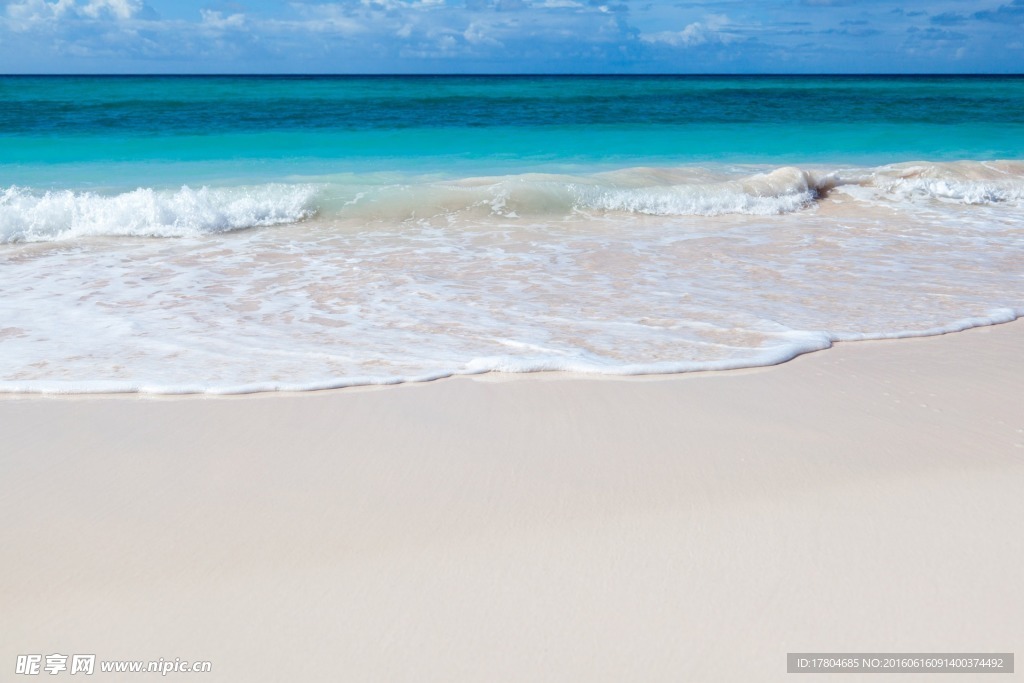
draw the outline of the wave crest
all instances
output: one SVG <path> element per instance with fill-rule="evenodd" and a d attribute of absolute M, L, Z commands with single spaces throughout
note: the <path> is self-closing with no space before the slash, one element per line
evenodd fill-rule
<path fill-rule="evenodd" d="M 91 192 L 59 191 L 36 192 L 15 186 L 0 191 L 0 243 L 64 240 L 88 236 L 122 236 L 187 237 L 292 222 L 312 215 L 317 187 L 310 185 L 267 184 L 259 186 L 193 189 L 187 186 L 175 191 L 140 188 L 130 192 L 109 196 Z"/>
<path fill-rule="evenodd" d="M 618 212 L 664 216 L 741 214 L 754 215 L 773 215 L 801 210 L 813 204 L 822 191 L 829 189 L 835 181 L 830 175 L 817 176 L 807 171 L 788 167 L 736 179 L 700 169 L 631 169 L 585 177 L 548 174 L 528 174 L 494 177 L 469 178 L 457 181 L 364 187 L 339 196 L 329 211 L 347 218 L 396 220 L 455 214 L 473 216 L 496 215 L 510 217 L 543 216 L 562 216 L 576 212 Z"/>
<path fill-rule="evenodd" d="M 896 164 L 877 169 L 871 174 L 870 185 L 898 199 L 912 200 L 918 198 L 939 200 L 974 205 L 1003 203 L 1024 200 L 1024 163 L 1011 161 L 978 162 L 974 160 L 942 163 L 927 163 L 923 162 Z"/>
<path fill-rule="evenodd" d="M 710 216 L 728 214 L 768 215 L 794 212 L 809 207 L 822 192 L 830 188 L 832 183 L 831 176 L 817 178 L 810 173 L 796 168 L 786 167 L 762 174 L 753 175 L 739 180 L 705 183 L 680 184 L 661 187 L 609 190 L 602 188 L 585 188 L 580 193 L 580 208 L 597 209 L 666 216 L 687 215 Z"/>
<path fill-rule="evenodd" d="M 65 190 L 42 192 L 17 186 L 0 191 L 0 243 L 52 241 L 99 235 L 116 236 L 186 237 L 294 222 L 316 214 L 362 223 L 458 216 L 462 218 L 561 218 L 577 213 L 620 213 L 659 216 L 778 215 L 809 209 L 836 187 L 862 201 L 908 204 L 929 201 L 974 205 L 1024 202 L 1024 161 L 964 161 L 940 163 L 914 162 L 872 168 L 824 169 L 779 168 L 761 172 L 696 168 L 631 168 L 589 175 L 541 174 L 537 173 L 453 180 L 413 179 L 404 183 L 381 183 L 370 176 L 327 177 L 312 184 L 273 183 L 253 186 L 167 190 L 144 188 L 113 195 Z"/>

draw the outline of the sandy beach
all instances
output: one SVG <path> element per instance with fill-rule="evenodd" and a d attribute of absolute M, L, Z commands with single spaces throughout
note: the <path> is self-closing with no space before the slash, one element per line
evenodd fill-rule
<path fill-rule="evenodd" d="M 0 678 L 10 679 L 18 654 L 93 653 L 100 659 L 212 661 L 212 673 L 168 676 L 218 681 L 783 681 L 788 652 L 1024 652 L 1024 413 L 1022 407 L 1024 321 L 933 338 L 849 343 L 772 368 L 622 380 L 561 375 L 483 376 L 392 387 L 230 397 L 3 397 L 0 401 L 2 452 L 0 608 Z M 923 680 L 910 676 L 842 676 L 843 681 Z M 95 673 L 95 680 L 131 680 L 139 676 Z"/>

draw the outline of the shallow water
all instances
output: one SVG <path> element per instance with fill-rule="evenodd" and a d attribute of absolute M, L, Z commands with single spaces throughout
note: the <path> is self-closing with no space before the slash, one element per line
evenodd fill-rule
<path fill-rule="evenodd" d="M 0 114 L 0 167 L 0 390 L 41 392 L 232 392 L 306 389 L 424 379 L 459 373 L 558 370 L 629 375 L 773 364 L 841 340 L 932 334 L 1013 319 L 1024 313 L 1024 162 L 992 160 L 992 156 L 1024 157 L 1019 79 L 574 79 L 411 79 L 0 79 L 5 89 L 21 88 L 19 104 Z M 265 111 L 232 121 L 232 115 L 263 102 Z M 898 141 L 878 133 L 881 125 L 903 131 Z M 27 123 L 26 102 L 45 114 Z M 843 121 L 842 98 L 857 101 Z M 606 118 L 638 114 L 614 126 Z M 773 106 L 780 123 L 766 123 Z M 990 127 L 1002 111 L 1005 126 Z"/>

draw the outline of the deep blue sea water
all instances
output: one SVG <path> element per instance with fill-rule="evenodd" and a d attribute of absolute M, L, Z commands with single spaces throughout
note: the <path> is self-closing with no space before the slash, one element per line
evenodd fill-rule
<path fill-rule="evenodd" d="M 0 77 L 0 183 L 45 187 L 157 185 L 365 172 L 439 173 L 459 177 L 475 174 L 722 162 L 770 164 L 837 163 L 871 165 L 917 160 L 1024 158 L 1024 77 L 549 77 Z"/>
<path fill-rule="evenodd" d="M 0 77 L 0 391 L 234 392 L 396 382 L 478 372 L 562 370 L 609 374 L 663 373 L 772 364 L 846 340 L 934 334 L 1015 319 L 1024 313 L 1024 77 L 235 77 Z"/>

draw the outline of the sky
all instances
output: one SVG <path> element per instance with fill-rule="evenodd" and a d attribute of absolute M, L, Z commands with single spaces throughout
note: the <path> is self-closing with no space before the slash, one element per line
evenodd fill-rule
<path fill-rule="evenodd" d="M 268 0 L 0 0 L 0 73 L 978 73 L 1019 73 L 1024 71 L 1024 0 L 700 0 L 688 2 L 605 0 L 358 0 L 295 2 Z"/>

